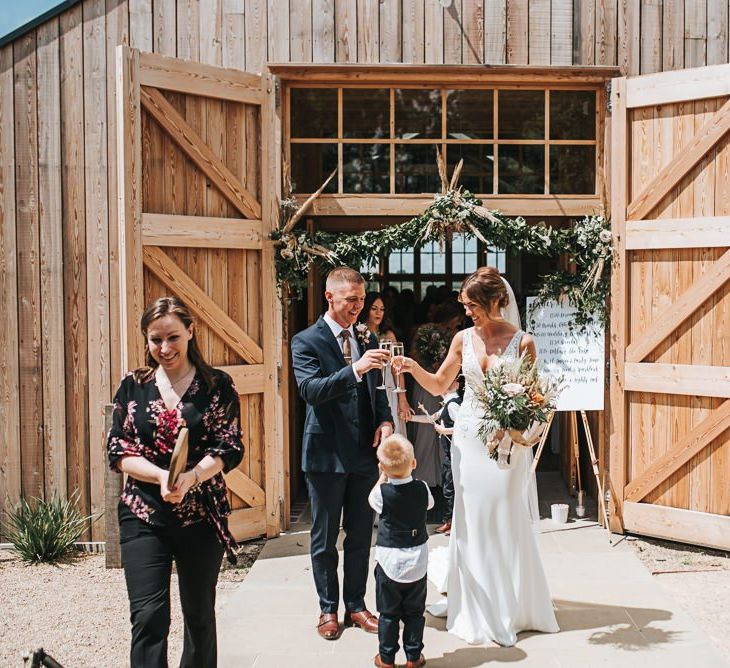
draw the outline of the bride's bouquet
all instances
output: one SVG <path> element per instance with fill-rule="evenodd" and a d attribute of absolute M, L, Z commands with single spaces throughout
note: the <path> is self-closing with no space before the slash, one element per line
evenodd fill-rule
<path fill-rule="evenodd" d="M 482 383 L 476 391 L 476 398 L 483 415 L 478 434 L 486 444 L 490 457 L 497 460 L 500 465 L 509 466 L 513 444 L 530 447 L 538 442 L 550 415 L 555 409 L 563 378 L 556 378 L 539 370 L 537 364 L 527 352 L 518 358 L 503 359 L 487 370 Z"/>

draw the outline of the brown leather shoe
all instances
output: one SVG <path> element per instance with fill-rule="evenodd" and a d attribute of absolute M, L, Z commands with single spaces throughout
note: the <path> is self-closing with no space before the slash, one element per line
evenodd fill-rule
<path fill-rule="evenodd" d="M 379 653 L 375 655 L 374 660 L 374 665 L 378 668 L 395 668 L 395 664 L 384 663 L 381 658 Z"/>
<path fill-rule="evenodd" d="M 406 663 L 406 668 L 420 668 L 426 664 L 426 660 L 422 653 L 417 661 L 412 661 L 408 660 Z"/>
<path fill-rule="evenodd" d="M 349 611 L 345 613 L 344 624 L 345 627 L 349 627 L 356 626 L 361 628 L 367 632 L 377 634 L 378 632 L 378 618 L 366 609 L 358 612 L 351 612 Z"/>
<path fill-rule="evenodd" d="M 446 521 L 440 526 L 435 529 L 436 534 L 437 533 L 442 533 L 448 535 L 451 529 L 451 521 Z"/>
<path fill-rule="evenodd" d="M 321 613 L 317 627 L 317 631 L 321 637 L 327 640 L 334 640 L 338 638 L 339 632 L 339 626 L 336 613 Z"/>

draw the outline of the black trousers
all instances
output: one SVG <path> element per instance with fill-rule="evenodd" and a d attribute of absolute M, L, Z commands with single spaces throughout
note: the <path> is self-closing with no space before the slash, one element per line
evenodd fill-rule
<path fill-rule="evenodd" d="M 403 647 L 408 661 L 417 661 L 424 647 L 423 640 L 427 587 L 426 576 L 416 582 L 402 583 L 390 579 L 378 563 L 375 570 L 377 608 L 379 615 L 378 631 L 380 656 L 383 663 L 394 664 L 399 647 L 399 623 L 403 620 Z"/>
<path fill-rule="evenodd" d="M 167 668 L 167 641 L 170 624 L 170 584 L 173 559 L 176 564 L 184 623 L 184 642 L 180 668 L 208 668 L 217 666 L 217 653 L 215 607 L 216 585 L 224 551 L 211 525 L 204 520 L 183 528 L 167 528 L 150 525 L 136 517 L 125 504 L 120 503 L 119 510 L 121 552 L 130 604 L 132 631 L 130 662 L 132 668 Z"/>
<path fill-rule="evenodd" d="M 312 511 L 311 544 L 310 550 L 313 574 L 322 613 L 336 613 L 339 605 L 338 556 L 336 544 L 338 539 L 341 515 L 346 536 L 343 547 L 343 598 L 346 611 L 358 612 L 365 609 L 364 599 L 367 579 L 374 513 L 368 502 L 368 495 L 377 480 L 377 468 L 371 473 L 306 473 L 307 482 Z"/>
<path fill-rule="evenodd" d="M 441 466 L 442 490 L 444 501 L 444 507 L 443 522 L 451 521 L 453 513 L 454 499 L 454 486 L 451 462 L 451 442 L 448 437 L 439 436 L 439 441 L 444 453 Z"/>

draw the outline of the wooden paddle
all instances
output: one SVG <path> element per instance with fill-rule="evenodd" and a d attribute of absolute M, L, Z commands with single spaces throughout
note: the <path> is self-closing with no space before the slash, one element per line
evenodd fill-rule
<path fill-rule="evenodd" d="M 185 427 L 181 427 L 172 455 L 170 465 L 167 484 L 168 490 L 172 491 L 180 474 L 184 471 L 187 464 L 188 456 L 188 429 Z"/>

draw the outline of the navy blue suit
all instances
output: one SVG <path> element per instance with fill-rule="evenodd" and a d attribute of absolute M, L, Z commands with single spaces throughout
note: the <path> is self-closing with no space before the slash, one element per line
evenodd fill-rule
<path fill-rule="evenodd" d="M 368 503 L 368 495 L 378 476 L 376 453 L 372 446 L 375 430 L 382 422 L 393 422 L 385 391 L 375 389 L 379 381 L 379 369 L 372 370 L 358 383 L 351 367 L 345 363 L 340 346 L 328 324 L 320 317 L 315 324 L 294 336 L 291 343 L 293 367 L 299 393 L 307 404 L 303 440 L 303 470 L 306 476 L 312 510 L 311 551 L 313 573 L 322 612 L 336 614 L 339 602 L 339 585 L 337 575 L 338 555 L 336 545 L 341 515 L 345 532 L 343 596 L 346 611 L 358 612 L 365 609 L 364 599 L 372 534 L 373 512 Z M 350 343 L 357 346 L 362 357 L 366 349 L 378 348 L 377 337 L 371 334 L 365 348 L 356 340 Z"/>

